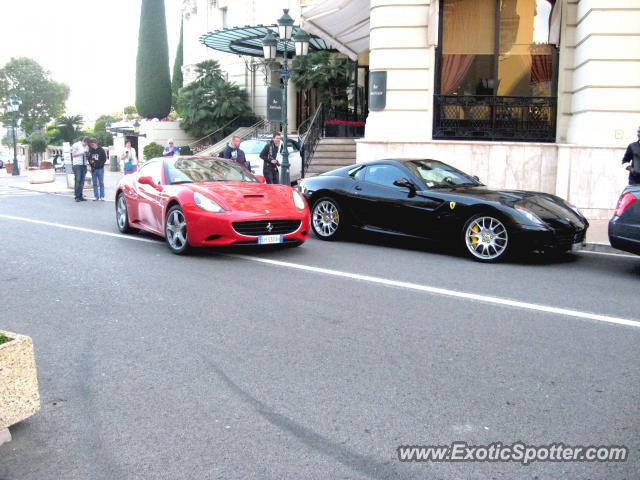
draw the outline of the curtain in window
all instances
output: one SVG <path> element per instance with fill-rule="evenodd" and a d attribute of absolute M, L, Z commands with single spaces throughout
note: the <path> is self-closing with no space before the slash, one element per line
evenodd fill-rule
<path fill-rule="evenodd" d="M 441 94 L 448 95 L 452 92 L 462 83 L 473 63 L 474 56 L 472 55 L 455 54 L 457 55 L 443 55 L 442 60 Z"/>

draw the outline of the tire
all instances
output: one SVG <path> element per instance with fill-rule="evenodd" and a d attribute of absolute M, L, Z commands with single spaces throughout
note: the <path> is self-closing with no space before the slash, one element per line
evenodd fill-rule
<path fill-rule="evenodd" d="M 328 241 L 332 241 L 340 238 L 346 229 L 346 218 L 342 209 L 336 200 L 331 197 L 323 197 L 315 201 L 311 210 L 311 226 L 315 236 L 321 240 Z"/>
<path fill-rule="evenodd" d="M 125 193 L 119 192 L 116 198 L 116 223 L 119 231 L 126 234 L 135 231 L 131 227 L 129 223 L 128 210 L 124 194 Z"/>
<path fill-rule="evenodd" d="M 464 250 L 468 256 L 477 261 L 485 263 L 492 263 L 501 261 L 505 259 L 511 254 L 513 250 L 508 228 L 504 221 L 494 214 L 490 213 L 486 214 L 476 214 L 469 218 L 465 223 L 461 233 L 462 245 Z"/>
<path fill-rule="evenodd" d="M 165 220 L 165 238 L 168 246 L 172 253 L 179 255 L 186 253 L 189 249 L 187 226 L 186 219 L 181 207 L 178 205 L 173 205 L 168 211 Z"/>

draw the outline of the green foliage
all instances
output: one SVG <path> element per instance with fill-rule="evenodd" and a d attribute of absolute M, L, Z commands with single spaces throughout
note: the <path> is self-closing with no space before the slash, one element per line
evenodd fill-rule
<path fill-rule="evenodd" d="M 15 93 L 22 102 L 18 115 L 22 120 L 22 127 L 25 132 L 30 133 L 36 128 L 43 128 L 52 118 L 56 118 L 64 112 L 65 103 L 69 95 L 69 86 L 51 80 L 49 73 L 33 60 L 25 57 L 12 58 L 12 59 L 0 69 L 0 104 L 5 105 L 11 92 Z M 6 125 L 11 125 L 11 114 L 7 112 L 0 117 L 0 122 Z"/>
<path fill-rule="evenodd" d="M 222 138 L 239 126 L 255 122 L 255 116 L 248 106 L 246 92 L 236 85 L 227 81 L 223 77 L 218 63 L 214 60 L 209 60 L 196 65 L 196 80 L 180 90 L 178 97 L 177 109 L 181 117 L 180 127 L 196 137 L 204 136 L 222 128 L 216 138 Z"/>
<path fill-rule="evenodd" d="M 113 145 L 113 135 L 106 130 L 106 125 L 112 123 L 118 120 L 114 116 L 108 115 L 101 115 L 96 121 L 94 125 L 94 129 L 93 136 L 95 136 L 100 146 L 109 146 Z"/>
<path fill-rule="evenodd" d="M 0 332 L 0 345 L 1 345 L 5 343 L 9 342 L 9 339 L 4 333 Z"/>
<path fill-rule="evenodd" d="M 129 121 L 132 120 L 139 118 L 138 112 L 135 106 L 136 105 L 129 105 L 124 108 L 124 111 L 125 119 Z"/>
<path fill-rule="evenodd" d="M 181 23 L 181 27 L 179 41 L 175 58 L 173 70 L 172 83 L 172 104 L 175 106 L 177 103 L 177 98 L 179 90 L 183 87 L 183 76 L 182 72 L 183 60 L 183 23 Z"/>
<path fill-rule="evenodd" d="M 185 146 L 180 147 L 180 155 L 192 155 L 193 153 L 189 145 L 185 145 Z"/>
<path fill-rule="evenodd" d="M 11 130 L 7 130 L 7 131 L 4 137 L 2 138 L 1 143 L 4 146 L 8 147 L 12 147 L 13 145 L 13 138 Z"/>
<path fill-rule="evenodd" d="M 73 116 L 62 116 L 58 118 L 55 126 L 58 132 L 54 139 L 56 143 L 68 142 L 73 143 L 78 137 L 82 136 L 83 117 L 80 115 L 75 115 Z"/>
<path fill-rule="evenodd" d="M 143 152 L 143 156 L 145 160 L 149 160 L 157 157 L 161 157 L 164 150 L 162 146 L 155 142 L 151 142 L 144 147 Z"/>
<path fill-rule="evenodd" d="M 353 78 L 355 67 L 355 63 L 343 55 L 324 50 L 311 53 L 304 57 L 295 57 L 294 62 L 294 72 L 292 77 L 298 89 L 305 90 L 313 88 L 317 89 L 318 97 L 323 104 L 330 108 L 345 108 L 349 105 L 348 94 L 353 85 Z"/>
<path fill-rule="evenodd" d="M 30 153 L 37 154 L 45 152 L 47 147 L 49 143 L 49 138 L 47 134 L 43 132 L 39 131 L 35 131 L 28 136 L 28 142 L 30 146 Z"/>
<path fill-rule="evenodd" d="M 171 107 L 171 85 L 165 12 L 164 1 L 154 0 L 142 0 L 136 66 L 136 104 L 137 110 L 142 117 L 149 118 L 164 118 L 169 114 Z"/>

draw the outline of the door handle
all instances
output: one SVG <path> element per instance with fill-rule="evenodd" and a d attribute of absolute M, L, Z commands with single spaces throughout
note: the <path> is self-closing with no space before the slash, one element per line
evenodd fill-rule
<path fill-rule="evenodd" d="M 363 188 L 359 186 L 355 186 L 354 190 L 355 189 L 357 191 L 361 191 L 362 189 Z"/>

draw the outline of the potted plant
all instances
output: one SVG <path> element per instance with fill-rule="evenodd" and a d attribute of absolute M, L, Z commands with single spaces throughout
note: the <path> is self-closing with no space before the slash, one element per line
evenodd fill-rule
<path fill-rule="evenodd" d="M 40 408 L 40 402 L 33 344 L 31 337 L 0 330 L 0 444 L 11 439 L 9 427 L 35 414 Z"/>
<path fill-rule="evenodd" d="M 6 171 L 9 175 L 10 174 L 12 173 L 12 169 L 13 165 L 12 163 L 6 163 L 5 166 Z"/>

